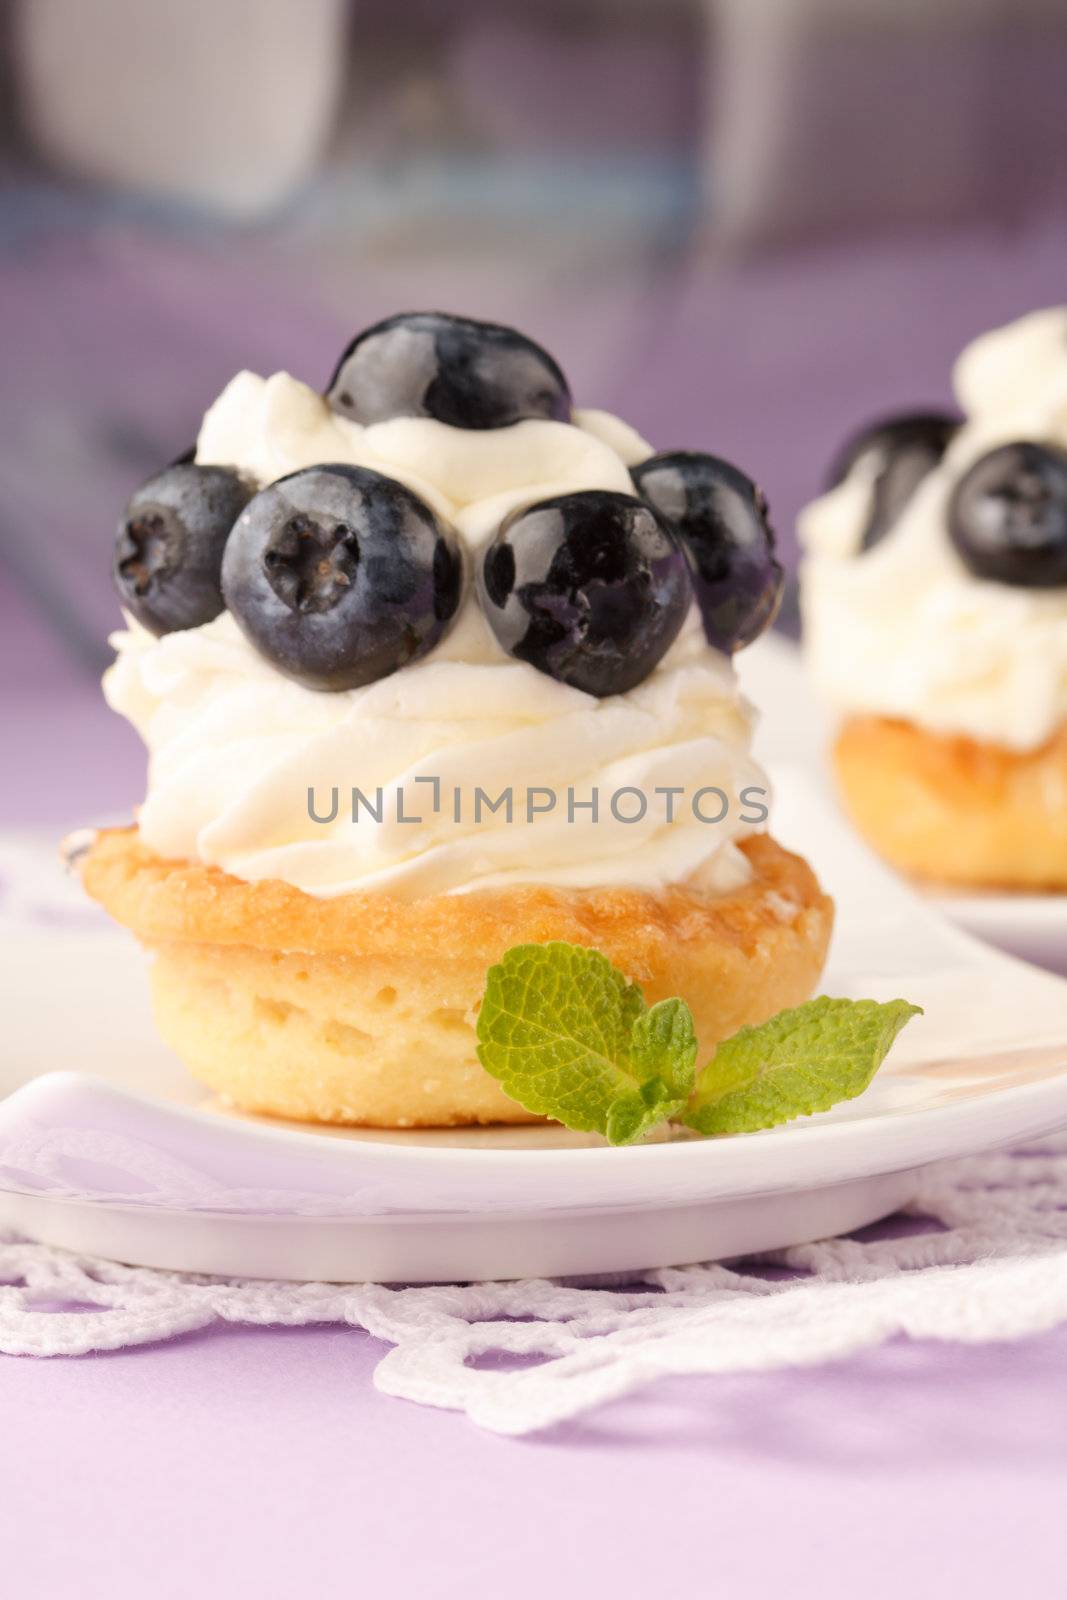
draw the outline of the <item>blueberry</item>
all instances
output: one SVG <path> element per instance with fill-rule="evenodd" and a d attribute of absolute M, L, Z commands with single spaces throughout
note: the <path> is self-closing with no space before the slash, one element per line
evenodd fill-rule
<path fill-rule="evenodd" d="M 484 556 L 478 581 L 483 608 L 498 641 L 507 652 L 557 680 L 600 697 L 626 692 L 645 680 L 680 632 L 693 595 L 688 561 L 674 533 L 650 507 L 623 493 L 592 490 L 556 496 L 515 512 L 504 521 Z"/>
<path fill-rule="evenodd" d="M 870 512 L 860 542 L 860 550 L 868 550 L 884 538 L 923 478 L 938 464 L 960 424 L 959 417 L 941 412 L 929 412 L 902 415 L 877 421 L 854 436 L 837 456 L 829 475 L 829 487 L 836 487 L 861 461 L 872 476 L 872 496 Z"/>
<path fill-rule="evenodd" d="M 426 654 L 439 641 L 458 608 L 462 589 L 462 560 L 455 536 L 418 497 L 399 483 L 370 470 L 331 463 L 292 473 L 255 495 L 238 520 L 226 548 L 222 577 L 225 599 L 238 624 L 260 653 L 287 675 L 314 689 L 341 690 L 372 683 Z"/>
<path fill-rule="evenodd" d="M 230 530 L 254 491 L 233 472 L 225 468 L 182 461 L 165 469 L 139 488 L 128 504 L 117 533 L 114 561 L 114 580 L 123 606 L 155 635 L 192 628 L 210 621 L 224 609 L 220 580 L 223 552 Z"/>
<path fill-rule="evenodd" d="M 440 313 L 408 313 L 390 317 L 359 334 L 344 351 L 326 393 L 332 410 L 367 425 L 398 417 L 429 417 L 463 429 L 496 429 L 528 418 L 570 421 L 571 399 L 566 379 L 553 358 L 537 345 L 511 328 Z"/>
<path fill-rule="evenodd" d="M 1067 450 L 1031 442 L 1016 442 L 999 447 L 979 459 L 956 484 L 948 508 L 949 537 L 966 566 L 975 576 L 1022 588 L 1047 588 L 1067 586 Z"/>
<path fill-rule="evenodd" d="M 774 535 L 768 519 L 766 500 L 757 486 L 737 468 L 715 456 L 695 452 L 679 451 L 655 455 L 633 469 L 631 475 L 639 492 L 674 527 L 691 554 L 695 569 L 695 586 L 708 642 L 728 654 L 749 644 L 772 623 L 780 606 L 784 580 L 782 569 L 774 555 Z"/>

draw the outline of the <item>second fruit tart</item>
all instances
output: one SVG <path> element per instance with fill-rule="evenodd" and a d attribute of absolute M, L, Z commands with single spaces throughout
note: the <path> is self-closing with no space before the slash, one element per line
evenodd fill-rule
<path fill-rule="evenodd" d="M 921 878 L 963 885 L 1046 890 L 1067 889 L 1067 308 L 1035 313 L 975 341 L 960 356 L 953 379 L 962 414 L 916 412 L 866 428 L 842 454 L 829 490 L 802 513 L 804 644 L 817 687 L 841 715 L 833 760 L 846 806 L 863 834 L 894 865 Z"/>

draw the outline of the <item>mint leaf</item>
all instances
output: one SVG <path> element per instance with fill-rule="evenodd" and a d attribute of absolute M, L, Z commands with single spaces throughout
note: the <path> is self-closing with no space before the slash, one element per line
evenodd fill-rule
<path fill-rule="evenodd" d="M 762 1025 L 745 1027 L 720 1045 L 712 1061 L 698 1075 L 695 1094 L 682 1121 L 703 1134 L 730 1134 L 769 1128 L 793 1118 L 820 1112 L 865 1090 L 902 1027 L 922 1009 L 902 1000 L 880 1003 L 870 1000 L 835 999 L 824 996 L 782 1013 Z"/>
<path fill-rule="evenodd" d="M 638 1094 L 619 1098 L 609 1110 L 606 1135 L 612 1144 L 630 1143 L 660 1122 L 677 1118 L 685 1108 L 693 1087 L 697 1046 L 691 1013 L 685 1001 L 675 998 L 659 1002 L 634 1020 L 630 1040 L 631 1066 L 639 1084 Z"/>
<path fill-rule="evenodd" d="M 635 1068 L 643 1082 L 658 1076 L 670 1097 L 687 1100 L 693 1088 L 697 1045 L 692 1016 L 688 1005 L 681 999 L 673 998 L 659 1002 L 636 1018 L 632 1028 L 631 1044 Z"/>
<path fill-rule="evenodd" d="M 597 951 L 560 942 L 513 947 L 489 972 L 477 1026 L 479 1060 L 509 1096 L 530 1111 L 553 1118 L 571 1128 L 602 1133 L 613 1144 L 631 1143 L 666 1117 L 677 1115 L 684 1107 L 692 1086 L 695 1049 L 691 1017 L 683 1001 L 669 1000 L 647 1010 L 641 991 Z"/>

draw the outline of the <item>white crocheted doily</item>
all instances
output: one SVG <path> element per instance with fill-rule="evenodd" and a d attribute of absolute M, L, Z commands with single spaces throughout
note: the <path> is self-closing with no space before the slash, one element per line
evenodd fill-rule
<path fill-rule="evenodd" d="M 408 1400 L 465 1411 L 475 1423 L 502 1434 L 523 1434 L 557 1423 L 668 1375 L 767 1369 L 820 1362 L 881 1343 L 895 1335 L 965 1341 L 998 1340 L 1041 1332 L 1067 1319 L 1067 1135 L 1009 1154 L 996 1154 L 930 1168 L 908 1213 L 856 1235 L 783 1250 L 741 1262 L 650 1271 L 619 1280 L 539 1281 L 423 1287 L 304 1285 L 225 1280 L 128 1267 L 0 1238 L 0 1350 L 11 1355 L 68 1356 L 158 1341 L 221 1321 L 262 1325 L 349 1324 L 395 1345 L 375 1370 L 377 1388 Z"/>

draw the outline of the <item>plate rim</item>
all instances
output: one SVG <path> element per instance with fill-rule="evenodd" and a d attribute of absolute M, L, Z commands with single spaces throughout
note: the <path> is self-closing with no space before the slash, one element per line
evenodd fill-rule
<path fill-rule="evenodd" d="M 8 1096 L 5 1107 L 20 1101 L 23 1112 L 72 1088 L 97 1095 L 117 1106 L 134 1106 L 157 1122 L 175 1120 L 224 1140 L 260 1147 L 263 1140 L 320 1163 L 326 1155 L 332 1167 L 373 1168 L 378 1174 L 398 1176 L 413 1168 L 464 1178 L 467 1185 L 484 1178 L 505 1210 L 508 1200 L 498 1181 L 502 1171 L 545 1174 L 554 1171 L 573 1179 L 592 1169 L 602 1180 L 615 1162 L 614 1178 L 689 1179 L 672 1196 L 681 1202 L 708 1161 L 717 1157 L 714 1176 L 731 1180 L 698 1190 L 710 1200 L 785 1193 L 816 1182 L 830 1184 L 907 1170 L 941 1160 L 956 1159 L 1067 1125 L 1067 1045 L 1064 1066 L 1037 1080 L 978 1092 L 947 1104 L 895 1108 L 876 1115 L 803 1125 L 802 1119 L 757 1133 L 619 1147 L 599 1146 L 546 1149 L 484 1148 L 339 1138 L 264 1124 L 222 1123 L 211 1110 L 163 1103 L 74 1069 L 42 1074 Z M 847 1172 L 821 1178 L 795 1171 L 797 1154 L 810 1169 L 830 1147 L 852 1153 Z M 572 1192 L 558 1205 L 534 1204 L 528 1194 L 521 1199 L 522 1210 L 571 1210 L 576 1203 Z M 745 1175 L 755 1144 L 761 1148 L 759 1177 Z M 887 1137 L 887 1121 L 911 1134 L 902 1149 L 900 1140 Z M 588 1209 L 614 1208 L 617 1202 L 596 1194 Z M 440 1202 L 410 1209 L 412 1215 L 440 1214 Z M 776 1164 L 773 1153 L 788 1147 L 792 1160 Z M 1005 1132 L 999 1112 L 1008 1112 L 1011 1125 Z M 635 1205 L 654 1203 L 638 1194 Z M 988 1130 L 979 1137 L 976 1122 Z M 141 1209 L 157 1209 L 150 1200 Z"/>

